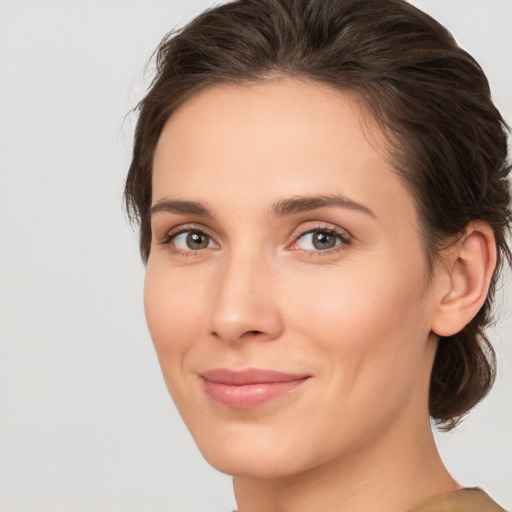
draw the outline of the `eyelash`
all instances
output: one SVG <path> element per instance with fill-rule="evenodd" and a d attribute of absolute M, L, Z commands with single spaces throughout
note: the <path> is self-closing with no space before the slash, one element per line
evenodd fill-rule
<path fill-rule="evenodd" d="M 332 248 L 323 250 L 311 250 L 291 249 L 299 251 L 311 257 L 330 255 L 343 251 L 352 244 L 352 237 L 345 232 L 343 232 L 330 226 L 319 225 L 302 232 L 297 235 L 292 245 L 294 245 L 308 234 L 315 233 L 325 233 L 336 237 L 341 242 Z M 192 250 L 186 251 L 173 247 L 171 242 L 181 234 L 193 232 L 203 235 L 212 240 L 213 239 L 205 230 L 194 225 L 185 225 L 178 230 L 165 235 L 159 243 L 162 245 L 168 245 L 171 253 L 183 256 L 200 256 L 205 249 Z"/>
<path fill-rule="evenodd" d="M 293 243 L 295 245 L 308 234 L 317 233 L 324 233 L 335 237 L 341 242 L 332 248 L 323 250 L 318 249 L 316 250 L 309 250 L 293 249 L 296 250 L 300 250 L 308 256 L 312 257 L 332 255 L 347 249 L 351 245 L 352 239 L 348 234 L 330 226 L 316 226 L 298 234 Z"/>
<path fill-rule="evenodd" d="M 212 240 L 214 239 L 204 231 L 205 230 L 194 225 L 184 225 L 176 231 L 171 232 L 165 235 L 159 243 L 162 245 L 169 245 L 169 250 L 172 254 L 176 254 L 182 256 L 200 256 L 204 250 L 192 250 L 186 251 L 173 247 L 171 242 L 180 235 L 186 233 L 191 233 L 191 232 L 203 235 Z"/>

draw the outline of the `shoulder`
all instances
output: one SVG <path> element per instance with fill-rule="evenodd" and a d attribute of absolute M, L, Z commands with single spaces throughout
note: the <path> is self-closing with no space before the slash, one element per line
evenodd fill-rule
<path fill-rule="evenodd" d="M 408 510 L 407 512 L 507 512 L 493 500 L 482 490 L 478 488 L 467 488 L 430 499 Z"/>

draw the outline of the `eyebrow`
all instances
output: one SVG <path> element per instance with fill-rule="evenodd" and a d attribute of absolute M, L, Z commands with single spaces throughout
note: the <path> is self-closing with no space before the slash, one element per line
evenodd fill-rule
<path fill-rule="evenodd" d="M 343 196 L 337 195 L 315 195 L 313 196 L 297 196 L 277 201 L 271 208 L 270 213 L 274 216 L 284 216 L 306 211 L 329 207 L 341 207 L 363 212 L 375 218 L 376 216 L 373 211 L 366 206 Z"/>
<path fill-rule="evenodd" d="M 280 217 L 327 207 L 340 207 L 358 211 L 365 213 L 373 217 L 376 217 L 373 211 L 364 205 L 343 196 L 337 195 L 314 195 L 312 196 L 296 196 L 279 200 L 271 206 L 269 214 L 276 217 Z M 197 215 L 203 217 L 214 217 L 213 212 L 207 206 L 200 202 L 183 200 L 169 199 L 165 198 L 156 202 L 151 208 L 151 215 L 163 212 L 181 215 Z"/>
<path fill-rule="evenodd" d="M 201 203 L 193 201 L 177 200 L 163 199 L 156 202 L 151 208 L 151 216 L 161 212 L 171 213 L 184 215 L 188 214 L 206 217 L 213 217 L 213 214 L 211 210 Z"/>

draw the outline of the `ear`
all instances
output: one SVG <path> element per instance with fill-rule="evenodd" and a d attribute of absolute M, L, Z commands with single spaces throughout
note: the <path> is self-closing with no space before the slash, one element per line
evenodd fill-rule
<path fill-rule="evenodd" d="M 497 252 L 493 231 L 489 224 L 483 221 L 474 221 L 468 225 L 464 236 L 452 246 L 441 253 L 441 257 L 436 274 L 436 301 L 431 328 L 434 333 L 444 337 L 453 335 L 459 332 L 474 318 L 486 299 L 491 279 L 496 265 Z"/>

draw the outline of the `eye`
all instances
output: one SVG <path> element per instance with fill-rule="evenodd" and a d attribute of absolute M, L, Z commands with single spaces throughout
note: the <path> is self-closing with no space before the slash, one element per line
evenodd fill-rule
<path fill-rule="evenodd" d="M 306 232 L 299 236 L 299 237 L 295 243 L 293 248 L 308 251 L 327 251 L 338 248 L 338 247 L 347 245 L 350 243 L 350 239 L 342 233 L 330 228 L 324 228 L 320 229 L 314 229 Z"/>
<path fill-rule="evenodd" d="M 164 243 L 172 245 L 176 250 L 185 252 L 198 251 L 216 246 L 212 239 L 205 233 L 197 230 L 185 230 L 175 234 L 171 234 L 165 239 Z"/>

